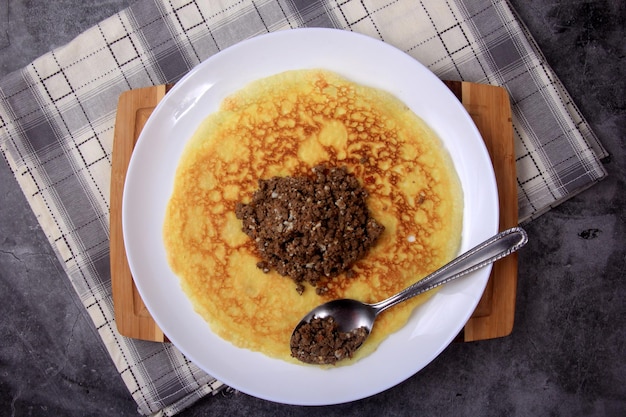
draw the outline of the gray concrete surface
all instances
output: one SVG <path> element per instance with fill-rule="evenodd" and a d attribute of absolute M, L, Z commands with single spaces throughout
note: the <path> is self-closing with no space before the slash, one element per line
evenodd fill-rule
<path fill-rule="evenodd" d="M 610 177 L 525 226 L 531 241 L 521 253 L 515 329 L 511 337 L 468 344 L 453 344 L 421 372 L 397 386 L 374 397 L 338 406 L 308 408 L 279 405 L 236 392 L 204 399 L 185 411 L 182 416 L 261 415 L 284 416 L 347 416 L 360 415 L 393 416 L 626 416 L 626 308 L 626 269 L 625 174 L 624 137 L 626 133 L 625 32 L 626 11 L 624 1 L 536 0 L 511 0 L 537 42 L 611 156 L 605 162 Z M 136 416 L 136 406 L 95 333 L 94 327 L 71 287 L 4 160 L 0 169 L 0 416 Z M 23 66 L 54 47 L 62 45 L 88 27 L 127 6 L 129 1 L 73 0 L 0 0 L 0 77 Z"/>

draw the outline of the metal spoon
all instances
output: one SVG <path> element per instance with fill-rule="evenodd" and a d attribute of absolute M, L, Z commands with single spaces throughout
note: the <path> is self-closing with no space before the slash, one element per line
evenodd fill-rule
<path fill-rule="evenodd" d="M 314 318 L 320 318 L 333 317 L 338 326 L 338 332 L 349 333 L 362 327 L 366 327 L 367 333 L 371 333 L 376 317 L 385 310 L 393 306 L 490 264 L 516 251 L 526 244 L 528 239 L 526 232 L 521 228 L 515 227 L 500 233 L 471 249 L 429 275 L 398 293 L 378 303 L 370 304 L 350 299 L 341 299 L 330 301 L 315 308 L 305 316 L 296 327 L 292 335 L 292 347 L 295 334 L 302 325 L 309 322 Z"/>

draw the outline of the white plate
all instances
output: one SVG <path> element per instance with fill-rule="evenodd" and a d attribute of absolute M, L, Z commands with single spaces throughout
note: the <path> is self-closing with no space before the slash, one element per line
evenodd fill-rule
<path fill-rule="evenodd" d="M 157 107 L 142 132 L 132 156 L 125 185 L 123 204 L 123 230 L 128 259 L 136 285 L 150 313 L 169 339 L 195 364 L 224 383 L 250 395 L 277 402 L 301 405 L 321 405 L 347 402 L 376 394 L 399 383 L 419 371 L 436 357 L 457 335 L 471 315 L 481 296 L 489 276 L 490 268 L 486 268 L 445 286 L 429 301 L 414 312 L 406 326 L 383 342 L 373 354 L 354 364 L 328 370 L 296 365 L 269 358 L 259 353 L 237 348 L 213 334 L 207 324 L 193 311 L 191 303 L 180 288 L 178 279 L 169 268 L 161 234 L 166 205 L 171 193 L 175 169 L 185 144 L 205 117 L 217 109 L 223 98 L 253 80 L 291 69 L 322 68 L 334 71 L 357 82 L 386 90 L 396 95 L 433 128 L 446 144 L 461 180 L 465 200 L 462 251 L 469 249 L 497 232 L 498 216 L 497 190 L 492 166 L 481 136 L 464 108 L 443 83 L 425 67 L 401 51 L 380 41 L 350 32 L 328 29 L 297 29 L 260 36 L 240 43 L 218 53 L 196 67 L 177 84 Z"/>

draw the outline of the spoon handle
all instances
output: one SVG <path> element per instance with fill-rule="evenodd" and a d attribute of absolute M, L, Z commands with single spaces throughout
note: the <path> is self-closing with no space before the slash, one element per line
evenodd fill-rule
<path fill-rule="evenodd" d="M 388 308 L 453 280 L 490 264 L 516 251 L 526 244 L 528 239 L 525 231 L 518 226 L 504 231 L 492 237 L 461 255 L 439 269 L 398 293 L 384 300 L 372 305 L 377 315 Z"/>

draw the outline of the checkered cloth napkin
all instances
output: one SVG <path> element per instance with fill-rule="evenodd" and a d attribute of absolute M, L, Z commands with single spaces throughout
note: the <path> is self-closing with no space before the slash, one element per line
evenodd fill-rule
<path fill-rule="evenodd" d="M 0 148 L 90 316 L 141 413 L 173 415 L 206 394 L 217 392 L 223 385 L 188 361 L 172 344 L 129 340 L 116 332 L 111 294 L 109 259 L 109 191 L 112 141 L 118 95 L 128 89 L 175 82 L 206 58 L 239 41 L 268 32 L 310 26 L 332 27 L 360 32 L 392 44 L 414 57 L 443 79 L 487 83 L 506 87 L 511 96 L 516 147 L 520 221 L 528 221 L 607 175 L 599 161 L 606 153 L 507 1 L 467 0 L 346 0 L 241 0 L 237 1 L 139 0 L 127 9 L 101 22 L 65 46 L 50 52 L 0 81 Z"/>

